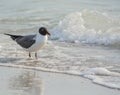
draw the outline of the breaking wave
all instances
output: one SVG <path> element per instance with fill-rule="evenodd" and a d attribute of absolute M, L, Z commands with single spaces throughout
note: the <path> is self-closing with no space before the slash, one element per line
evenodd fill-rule
<path fill-rule="evenodd" d="M 73 42 L 95 44 L 105 45 L 118 44 L 120 41 L 120 21 L 119 17 L 115 17 L 111 16 L 110 15 L 106 13 L 102 13 L 97 11 L 88 10 L 84 10 L 80 12 L 74 12 L 64 17 L 64 19 L 59 22 L 52 30 L 53 35 L 52 38 L 54 40 L 64 41 Z"/>

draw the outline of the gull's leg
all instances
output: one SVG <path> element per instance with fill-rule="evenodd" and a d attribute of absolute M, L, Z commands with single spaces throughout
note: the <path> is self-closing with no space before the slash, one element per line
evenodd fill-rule
<path fill-rule="evenodd" d="M 28 60 L 32 60 L 31 53 L 30 51 L 29 54 L 29 58 L 26 59 Z"/>
<path fill-rule="evenodd" d="M 31 53 L 29 51 L 29 58 L 31 58 Z"/>
<path fill-rule="evenodd" d="M 35 52 L 35 58 L 38 59 L 37 54 L 37 52 Z"/>

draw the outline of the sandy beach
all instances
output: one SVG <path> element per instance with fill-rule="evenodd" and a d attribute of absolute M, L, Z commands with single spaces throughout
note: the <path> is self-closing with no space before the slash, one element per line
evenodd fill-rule
<path fill-rule="evenodd" d="M 111 89 L 98 85 L 91 83 L 91 81 L 87 79 L 82 78 L 78 76 L 67 75 L 65 74 L 51 73 L 39 71 L 24 69 L 18 68 L 0 67 L 0 95 L 120 95 L 120 91 L 119 90 Z"/>

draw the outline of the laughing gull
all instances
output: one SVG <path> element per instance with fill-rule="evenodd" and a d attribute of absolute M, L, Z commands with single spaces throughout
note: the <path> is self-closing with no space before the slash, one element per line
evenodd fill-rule
<path fill-rule="evenodd" d="M 29 59 L 31 56 L 31 52 L 35 52 L 35 57 L 37 60 L 37 51 L 43 47 L 47 41 L 48 37 L 48 34 L 50 37 L 50 34 L 45 27 L 42 27 L 40 28 L 38 33 L 34 35 L 20 36 L 22 35 L 14 35 L 5 33 L 5 35 L 9 35 L 13 40 L 17 42 L 17 44 L 18 44 L 27 51 L 29 52 Z"/>

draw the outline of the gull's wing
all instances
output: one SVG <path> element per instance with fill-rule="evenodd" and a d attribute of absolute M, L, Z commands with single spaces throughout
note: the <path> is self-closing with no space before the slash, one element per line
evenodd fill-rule
<path fill-rule="evenodd" d="M 24 48 L 28 48 L 32 46 L 35 42 L 35 39 L 36 35 L 29 35 L 27 36 L 18 37 L 16 40 L 16 41 L 20 46 Z"/>

